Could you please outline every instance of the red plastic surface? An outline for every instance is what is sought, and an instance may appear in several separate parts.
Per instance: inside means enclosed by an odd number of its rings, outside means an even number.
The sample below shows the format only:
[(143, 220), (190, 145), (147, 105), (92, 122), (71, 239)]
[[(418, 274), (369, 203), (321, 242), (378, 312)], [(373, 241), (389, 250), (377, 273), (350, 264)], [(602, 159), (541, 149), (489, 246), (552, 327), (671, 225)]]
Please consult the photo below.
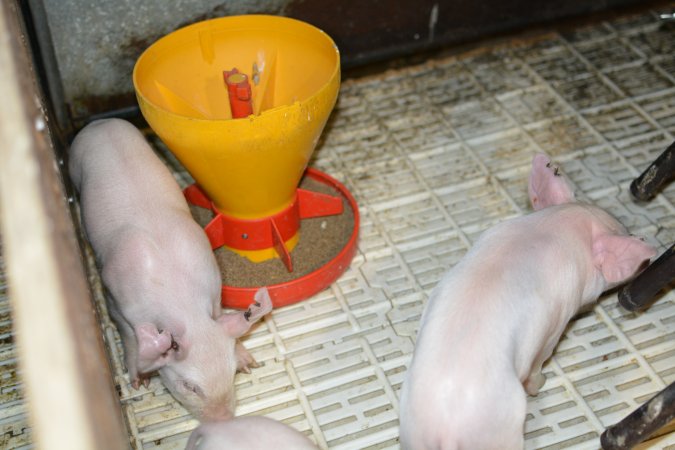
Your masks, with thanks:
[[(296, 235), (300, 222), (300, 209), (297, 196), (289, 207), (272, 216), (251, 220), (240, 219), (220, 213), (206, 195), (197, 185), (193, 183), (184, 190), (185, 199), (190, 203), (210, 210), (214, 213), (214, 217), (204, 229), (213, 249), (225, 245), (231, 248), (242, 250), (260, 250), (274, 247), (278, 238), (285, 242)], [(276, 234), (273, 228), (273, 223), (276, 228)]]
[[(245, 74), (241, 73), (235, 68), (230, 71), (223, 71), (223, 77), (228, 90), (232, 118), (243, 118), (247, 117), (253, 113), (252, 104), (252, 92), (248, 78)], [(238, 77), (233, 77), (236, 73)]]
[[(205, 231), (213, 249), (226, 245), (227, 247), (240, 250), (260, 250), (274, 247), (281, 258), (285, 260), (289, 256), (284, 243), (295, 236), (300, 226), (300, 220), (310, 218), (341, 214), (343, 210), (343, 204), (340, 197), (309, 191), (302, 189), (297, 189), (296, 197), (287, 208), (274, 215), (254, 220), (239, 219), (219, 212), (198, 185), (194, 184), (184, 189), (184, 196), (189, 203), (211, 210), (214, 214), (213, 219), (205, 226)], [(291, 272), (290, 264), (284, 261)]]

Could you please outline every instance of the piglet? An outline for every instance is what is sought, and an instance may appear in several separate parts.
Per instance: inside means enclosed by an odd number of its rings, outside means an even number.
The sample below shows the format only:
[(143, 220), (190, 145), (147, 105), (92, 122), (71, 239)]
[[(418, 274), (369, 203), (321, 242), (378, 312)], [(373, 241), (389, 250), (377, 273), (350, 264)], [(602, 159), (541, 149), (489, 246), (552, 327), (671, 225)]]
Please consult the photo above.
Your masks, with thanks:
[(534, 157), (529, 183), (529, 197), (536, 212), (503, 222), (484, 232), (460, 262), (447, 273), (433, 290), (423, 313), (413, 358), (402, 387), (400, 403), (400, 438), (403, 449), (522, 449), (524, 442), (524, 425), (526, 414), (526, 394), (536, 395), (546, 379), (541, 372), (543, 363), (550, 357), (568, 322), (579, 309), (596, 301), (603, 292), (629, 279), (655, 254), (655, 248), (629, 235), (619, 222), (597, 207), (575, 201), (572, 188), (546, 155), (539, 154)]
[(232, 417), (235, 402), (233, 384), (236, 368), (246, 371), (256, 362), (236, 339), (244, 334), (254, 322), (271, 310), (272, 304), (267, 290), (263, 288), (255, 294), (255, 301), (246, 312), (220, 314), (221, 275), (207, 237), (199, 225), (194, 221), (178, 184), (137, 129), (125, 120), (111, 119), (93, 122), (79, 132), (70, 148), (69, 173), (80, 195), (83, 226), (95, 253), (105, 287), (109, 311), (122, 337), (130, 380), (135, 389), (143, 382), (147, 386), (147, 374), (157, 369), (166, 386), (178, 401), (200, 419), (226, 419)]
[(263, 416), (241, 416), (228, 421), (206, 422), (197, 427), (190, 436), (185, 450), (224, 450), (228, 449), (251, 450), (285, 449), (302, 450), (317, 450), (316, 446), (305, 436), (291, 427)]

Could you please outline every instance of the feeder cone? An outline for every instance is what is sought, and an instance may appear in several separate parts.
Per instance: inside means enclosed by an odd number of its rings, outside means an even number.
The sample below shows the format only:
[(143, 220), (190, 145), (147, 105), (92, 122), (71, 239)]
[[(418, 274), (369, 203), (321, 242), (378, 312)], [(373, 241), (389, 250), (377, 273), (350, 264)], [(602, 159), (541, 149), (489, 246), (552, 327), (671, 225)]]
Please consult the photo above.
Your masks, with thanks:
[[(186, 194), (192, 202), (211, 206), (218, 214), (207, 233), (214, 248), (223, 245), (253, 261), (260, 261), (279, 256), (290, 266), (289, 252), (297, 242), (300, 210), (297, 187), (337, 98), (340, 80), (339, 52), (331, 38), (319, 29), (298, 20), (275, 16), (249, 15), (225, 17), (197, 23), (178, 30), (158, 40), (141, 55), (134, 68), (133, 79), (141, 111), (151, 127), (194, 178), (198, 185)], [(230, 100), (248, 101), (245, 90), (238, 88), (243, 97), (235, 99), (228, 96), (227, 75), (239, 72), (250, 82), (250, 115), (242, 118), (233, 117)], [(270, 227), (273, 235), (260, 238), (255, 230)], [(333, 202), (333, 214), (341, 211), (341, 203)]]

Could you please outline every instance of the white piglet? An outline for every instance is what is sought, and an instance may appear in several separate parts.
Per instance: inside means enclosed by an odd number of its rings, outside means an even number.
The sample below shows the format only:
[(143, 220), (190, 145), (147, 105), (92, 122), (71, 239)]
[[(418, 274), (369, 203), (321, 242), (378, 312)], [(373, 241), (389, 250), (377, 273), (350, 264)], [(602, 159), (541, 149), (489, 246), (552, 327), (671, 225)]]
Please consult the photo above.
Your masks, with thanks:
[(231, 420), (215, 422), (206, 422), (197, 427), (190, 436), (185, 450), (268, 450), (272, 449), (307, 450), (317, 450), (316, 446), (306, 437), (298, 431), (282, 423), (263, 416), (241, 416)]
[(93, 247), (107, 293), (109, 311), (122, 337), (130, 380), (135, 389), (143, 382), (147, 385), (147, 373), (157, 370), (168, 389), (187, 409), (200, 419), (226, 419), (232, 417), (235, 402), (233, 381), (237, 369), (246, 370), (256, 362), (236, 339), (248, 331), (250, 325), (271, 310), (272, 304), (267, 290), (263, 288), (256, 293), (254, 302), (245, 313), (220, 314), (221, 275), (206, 235), (192, 217), (181, 190), (169, 171), (154, 153), (140, 132), (128, 122), (117, 119), (94, 121), (78, 133), (70, 149), (69, 172), (80, 196), (82, 218), (85, 231)]
[(637, 238), (629, 236), (623, 226), (606, 212), (592, 205), (576, 202), (571, 187), (545, 154), (534, 156), (529, 183), (530, 199), (535, 210), (532, 214), (505, 221), (484, 232), (460, 262), (446, 274), (432, 292), (423, 314), (413, 358), (402, 387), (400, 407), (400, 432), (402, 449), (519, 449), (523, 447), (526, 410), (526, 394), (536, 395), (543, 384), (542, 365), (551, 355), (568, 322), (579, 309), (596, 301), (604, 291), (629, 279), (655, 254), (655, 249)]

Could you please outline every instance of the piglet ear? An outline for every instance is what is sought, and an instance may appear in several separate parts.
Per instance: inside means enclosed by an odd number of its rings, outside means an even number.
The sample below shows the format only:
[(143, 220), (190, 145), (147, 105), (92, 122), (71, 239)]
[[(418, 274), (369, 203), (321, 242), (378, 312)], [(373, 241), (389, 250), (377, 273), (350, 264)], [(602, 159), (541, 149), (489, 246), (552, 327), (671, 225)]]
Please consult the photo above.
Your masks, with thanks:
[(592, 249), (595, 266), (600, 269), (603, 275), (608, 284), (613, 285), (619, 284), (631, 278), (640, 268), (645, 263), (655, 256), (656, 250), (650, 245), (635, 237), (616, 235), (603, 235), (595, 238)]
[(221, 315), (217, 320), (225, 330), (226, 334), (234, 338), (238, 338), (247, 332), (252, 324), (268, 313), (272, 310), (272, 302), (267, 288), (263, 287), (257, 291), (254, 297), (254, 301), (246, 311), (235, 313)]
[(142, 323), (134, 328), (138, 344), (138, 368), (141, 373), (144, 373), (156, 370), (167, 363), (168, 358), (167, 354), (173, 343), (171, 335), (168, 331), (159, 331), (155, 325), (150, 323)]
[(535, 211), (549, 206), (573, 202), (575, 198), (572, 188), (558, 167), (553, 165), (549, 157), (542, 153), (534, 155), (528, 189), (530, 200)]

